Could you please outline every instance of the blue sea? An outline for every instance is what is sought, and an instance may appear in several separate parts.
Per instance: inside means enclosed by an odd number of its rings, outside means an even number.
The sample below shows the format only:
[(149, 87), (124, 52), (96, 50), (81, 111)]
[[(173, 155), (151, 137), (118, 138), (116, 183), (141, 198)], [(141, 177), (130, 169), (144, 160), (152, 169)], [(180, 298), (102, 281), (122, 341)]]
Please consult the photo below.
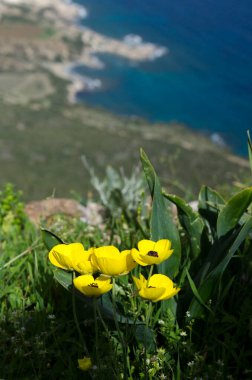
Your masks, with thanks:
[(127, 34), (141, 35), (143, 40), (167, 47), (170, 51), (162, 57), (152, 61), (136, 64), (112, 55), (104, 55), (100, 57), (106, 65), (104, 70), (97, 70), (81, 67), (75, 68), (80, 74), (102, 79), (103, 87), (96, 91), (79, 93), (78, 99), (88, 104), (103, 107), (118, 114), (129, 115), (137, 115), (153, 121), (176, 121), (181, 122), (196, 130), (201, 131), (211, 136), (220, 136), (236, 153), (247, 155), (246, 131), (252, 128), (252, 0), (87, 0), (78, 0), (77, 3), (84, 5), (88, 12), (88, 17), (82, 20), (82, 24), (106, 35), (122, 39)]

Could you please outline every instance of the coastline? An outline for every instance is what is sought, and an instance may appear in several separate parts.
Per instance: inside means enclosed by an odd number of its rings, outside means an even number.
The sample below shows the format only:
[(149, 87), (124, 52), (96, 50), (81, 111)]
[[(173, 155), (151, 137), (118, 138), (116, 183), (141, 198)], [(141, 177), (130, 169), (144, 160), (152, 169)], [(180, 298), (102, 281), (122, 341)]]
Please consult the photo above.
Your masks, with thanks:
[(121, 40), (114, 38), (108, 37), (80, 24), (79, 21), (87, 17), (88, 13), (85, 7), (79, 5), (70, 0), (4, 0), (0, 1), (0, 14), (4, 15), (5, 11), (9, 12), (11, 7), (15, 15), (15, 6), (19, 7), (24, 5), (32, 7), (34, 13), (43, 12), (43, 18), (47, 21), (52, 22), (57, 31), (59, 37), (66, 37), (73, 40), (79, 38), (83, 46), (77, 57), (73, 60), (65, 59), (60, 63), (50, 62), (44, 62), (40, 65), (47, 69), (57, 77), (70, 81), (68, 88), (68, 101), (76, 104), (78, 92), (97, 90), (102, 87), (102, 79), (83, 76), (74, 72), (74, 68), (78, 66), (83, 66), (97, 70), (102, 70), (105, 66), (104, 62), (95, 54), (103, 53), (118, 56), (137, 63), (154, 60), (168, 53), (168, 48), (149, 42), (144, 42), (140, 36), (131, 34), (127, 35)]

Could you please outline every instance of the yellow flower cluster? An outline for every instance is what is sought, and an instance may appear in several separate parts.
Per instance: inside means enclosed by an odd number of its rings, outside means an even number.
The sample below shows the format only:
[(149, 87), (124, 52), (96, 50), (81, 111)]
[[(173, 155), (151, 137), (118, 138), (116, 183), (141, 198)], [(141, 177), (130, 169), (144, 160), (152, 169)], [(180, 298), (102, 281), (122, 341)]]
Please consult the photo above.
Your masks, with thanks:
[[(171, 242), (165, 238), (156, 242), (149, 240), (141, 240), (138, 244), (138, 249), (125, 250), (121, 252), (114, 246), (106, 246), (85, 250), (81, 243), (63, 244), (59, 244), (53, 247), (49, 253), (49, 259), (53, 265), (65, 270), (70, 270), (78, 272), (81, 275), (74, 279), (74, 285), (80, 292), (89, 297), (98, 297), (112, 289), (111, 278), (127, 274), (139, 264), (143, 266), (158, 264), (169, 258), (173, 251), (171, 248)], [(143, 299), (151, 300), (155, 302), (173, 297), (180, 289), (175, 287), (174, 283), (166, 275), (156, 274), (146, 280), (141, 274), (139, 279), (133, 276), (133, 278), (139, 294)], [(92, 277), (96, 273), (101, 273), (97, 278)]]

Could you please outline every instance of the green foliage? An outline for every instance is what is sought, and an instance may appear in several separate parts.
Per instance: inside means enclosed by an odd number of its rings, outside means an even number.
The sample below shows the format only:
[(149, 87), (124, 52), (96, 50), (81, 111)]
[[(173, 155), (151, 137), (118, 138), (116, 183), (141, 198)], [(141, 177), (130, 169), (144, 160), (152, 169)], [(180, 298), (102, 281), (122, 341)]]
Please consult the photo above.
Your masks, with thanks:
[[(141, 160), (152, 200), (151, 210), (140, 202), (146, 202), (147, 196), (140, 172), (128, 178), (112, 169), (107, 170), (107, 179), (100, 181), (90, 168), (92, 182), (106, 210), (106, 224), (92, 229), (78, 220), (67, 221), (63, 218), (55, 219), (49, 230), (47, 225), (40, 233), (29, 223), (24, 213), (24, 208), (19, 196), (10, 185), (0, 193), (1, 209), (0, 280), (3, 285), (0, 291), (1, 306), (0, 319), (0, 377), (14, 379), (18, 372), (20, 379), (35, 378), (39, 379), (72, 378), (103, 378), (118, 379), (122, 377), (122, 361), (125, 353), (121, 346), (122, 338), (126, 348), (129, 379), (145, 379), (155, 379), (159, 378), (176, 379), (229, 379), (250, 378), (252, 353), (250, 347), (252, 304), (250, 291), (252, 271), (252, 243), (251, 187), (246, 188), (224, 200), (220, 194), (207, 186), (201, 187), (197, 211), (181, 197), (163, 191), (158, 177), (146, 154), (142, 150)], [(95, 319), (93, 313), (93, 302), (72, 289), (72, 273), (58, 269), (54, 271), (47, 259), (47, 252), (57, 243), (80, 241), (86, 248), (114, 243), (121, 249), (136, 247), (138, 240), (151, 237), (155, 239), (171, 238), (175, 259), (170, 258), (165, 264), (153, 271), (171, 275), (182, 289), (175, 299), (153, 304), (153, 313), (147, 321), (148, 303), (138, 298), (129, 275), (116, 279), (116, 310), (114, 314), (112, 299), (108, 293), (98, 300), (98, 315), (97, 324), (99, 335), (96, 341)], [(77, 367), (77, 359), (83, 357), (83, 344), (79, 331), (84, 337), (89, 354), (97, 368), (83, 374)], [(113, 319), (115, 314), (120, 327), (121, 337)], [(149, 348), (145, 358), (144, 351), (145, 345)], [(140, 271), (136, 267), (134, 273), (137, 277)], [(142, 272), (145, 276), (149, 271), (143, 268)]]
[(97, 193), (99, 197), (99, 200), (104, 207), (112, 214), (118, 217), (124, 210), (128, 213), (135, 213), (143, 199), (142, 196), (145, 189), (143, 176), (138, 167), (133, 169), (130, 176), (127, 177), (122, 168), (120, 171), (116, 170), (109, 165), (106, 169), (106, 174), (104, 179), (100, 180), (96, 174), (94, 168), (91, 167), (85, 156), (82, 156), (82, 161), (90, 176), (90, 182)]
[(0, 228), (5, 231), (12, 227), (18, 231), (22, 229), (25, 222), (26, 218), (24, 211), (24, 204), (20, 201), (21, 192), (15, 192), (12, 184), (6, 184), (4, 188), (0, 193)]

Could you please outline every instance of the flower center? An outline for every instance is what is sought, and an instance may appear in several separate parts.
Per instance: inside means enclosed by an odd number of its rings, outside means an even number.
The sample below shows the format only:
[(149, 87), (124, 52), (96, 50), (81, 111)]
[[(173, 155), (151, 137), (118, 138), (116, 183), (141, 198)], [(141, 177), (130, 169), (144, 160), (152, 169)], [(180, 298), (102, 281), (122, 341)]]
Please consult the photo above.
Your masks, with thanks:
[(154, 257), (158, 257), (158, 253), (155, 251), (150, 251), (146, 254), (149, 256)]
[(98, 288), (98, 285), (96, 283), (92, 283), (88, 285), (89, 287)]

